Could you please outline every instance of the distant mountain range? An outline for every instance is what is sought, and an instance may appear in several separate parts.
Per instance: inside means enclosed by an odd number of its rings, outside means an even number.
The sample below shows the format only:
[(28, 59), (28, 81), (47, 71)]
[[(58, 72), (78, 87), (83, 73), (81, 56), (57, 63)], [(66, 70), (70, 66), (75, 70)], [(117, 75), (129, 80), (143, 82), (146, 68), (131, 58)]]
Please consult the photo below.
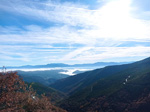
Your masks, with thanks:
[[(130, 63), (132, 62), (98, 62), (96, 63), (82, 64), (76, 64), (72, 65), (61, 63), (53, 63), (45, 65), (32, 65), (18, 66), (6, 66), (7, 69), (25, 69), (40, 68), (48, 68), (63, 67), (95, 67), (96, 65), (96, 67), (100, 66), (98, 67), (102, 66), (117, 65), (125, 64)], [(2, 70), (2, 67), (1, 68)]]
[(30, 83), (34, 82), (43, 84), (44, 85), (48, 85), (55, 82), (56, 81), (60, 79), (62, 79), (70, 76), (65, 74), (63, 74), (59, 72), (63, 72), (67, 70), (59, 69), (57, 70), (51, 70), (37, 71), (25, 71), (27, 72), (23, 71), (17, 71), (17, 74), (22, 77), (25, 82), (29, 82)]
[[(25, 82), (29, 82), (29, 83), (33, 82), (40, 83), (47, 86), (48, 85), (49, 85), (55, 82), (60, 79), (62, 79), (68, 77), (69, 77), (70, 74), (68, 75), (62, 73), (65, 72), (69, 71), (62, 68), (69, 67), (67, 68), (72, 67), (74, 70), (74, 68), (87, 67), (94, 69), (94, 68), (91, 67), (100, 68), (104, 66), (113, 65), (118, 65), (123, 64), (123, 62), (119, 63), (115, 62), (96, 62), (98, 63), (90, 64), (77, 64), (71, 65), (60, 63), (53, 63), (45, 65), (37, 65), (33, 66), (29, 65), (24, 66), (12, 67), (5, 67), (8, 69), (16, 69), (14, 70), (18, 69), (17, 71), (19, 76), (20, 75), (22, 77)], [(20, 71), (23, 69), (32, 69), (49, 68), (55, 68), (58, 67), (62, 69), (50, 70), (42, 70), (40, 71), (41, 70), (29, 71)], [(76, 74), (84, 72), (84, 71), (77, 70), (72, 73), (75, 74)]]
[(64, 108), (65, 109), (69, 112), (150, 112), (150, 61), (150, 57), (143, 60), (129, 64), (110, 66), (109, 66), (91, 71), (87, 71), (87, 72), (68, 77), (69, 78), (62, 79), (57, 81), (51, 85), (50, 86), (69, 95), (69, 97), (59, 103), (60, 107)]

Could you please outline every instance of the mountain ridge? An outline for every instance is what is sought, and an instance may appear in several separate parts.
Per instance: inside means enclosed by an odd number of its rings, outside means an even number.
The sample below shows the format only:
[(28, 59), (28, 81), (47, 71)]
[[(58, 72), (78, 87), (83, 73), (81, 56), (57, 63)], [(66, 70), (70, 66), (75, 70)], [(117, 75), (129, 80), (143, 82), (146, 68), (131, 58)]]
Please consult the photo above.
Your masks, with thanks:
[[(123, 64), (130, 63), (132, 62), (95, 62), (97, 63), (93, 63), (81, 64), (75, 64), (71, 65), (71, 64), (57, 63), (52, 63), (44, 65), (31, 65), (17, 66), (6, 66), (7, 69), (16, 69), (14, 68), (18, 69), (21, 68), (19, 69), (23, 68), (21, 69), (37, 68), (46, 68), (61, 67), (86, 67), (99, 66), (103, 66), (114, 65), (118, 65)], [(1, 67), (0, 67), (1, 69), (3, 68)]]
[(109, 112), (107, 111), (116, 112), (144, 112), (149, 112), (150, 110), (149, 106), (150, 104), (150, 81), (149, 83), (150, 77), (150, 58), (146, 58), (146, 59), (130, 64), (129, 64), (128, 68), (124, 70), (104, 78), (102, 78), (98, 80), (92, 84), (78, 91), (72, 95), (67, 99), (61, 102), (60, 105), (63, 108), (68, 110), (68, 112), (96, 112), (94, 111), (103, 112)]

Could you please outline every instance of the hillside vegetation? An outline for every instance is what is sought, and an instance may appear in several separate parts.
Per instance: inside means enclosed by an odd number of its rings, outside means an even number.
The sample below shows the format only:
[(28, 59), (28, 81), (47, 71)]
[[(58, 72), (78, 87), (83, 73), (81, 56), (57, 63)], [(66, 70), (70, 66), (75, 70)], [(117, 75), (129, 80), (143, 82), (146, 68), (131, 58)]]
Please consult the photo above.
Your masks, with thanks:
[[(104, 77), (100, 77), (94, 82), (79, 90), (73, 94), (67, 99), (61, 102), (60, 105), (63, 108), (69, 111), (70, 112), (97, 112), (95, 111), (102, 112), (149, 112), (150, 110), (150, 62), (150, 58), (147, 58), (147, 59), (137, 62), (130, 64), (115, 66), (106, 67), (98, 70), (94, 70), (99, 74), (95, 75), (93, 71), (87, 73), (89, 77), (89, 73), (91, 73), (91, 77), (95, 78), (97, 75), (101, 76), (102, 75), (108, 75)], [(107, 70), (106, 72), (101, 72), (104, 71)], [(117, 72), (117, 68), (119, 69)], [(84, 74), (80, 74), (78, 75), (82, 75)], [(83, 85), (84, 81), (82, 84)]]
[(47, 96), (50, 101), (54, 104), (62, 100), (67, 97), (65, 94), (54, 89), (43, 85), (39, 83), (30, 83), (29, 85), (34, 89), (34, 92), (35, 90), (38, 95), (46, 94), (44, 95)]
[(27, 86), (24, 82), (17, 74), (18, 73), (12, 72), (2, 72), (4, 73), (0, 73), (0, 112), (65, 112), (64, 110), (57, 107), (53, 105), (52, 104), (45, 95), (43, 95), (39, 96), (32, 88)]

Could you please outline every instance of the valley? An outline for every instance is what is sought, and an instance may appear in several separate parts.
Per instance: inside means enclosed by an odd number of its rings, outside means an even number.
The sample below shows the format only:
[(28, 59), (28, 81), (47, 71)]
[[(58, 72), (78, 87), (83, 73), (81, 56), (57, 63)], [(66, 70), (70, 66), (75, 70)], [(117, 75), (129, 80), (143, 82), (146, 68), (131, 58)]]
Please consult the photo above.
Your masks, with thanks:
[(41, 69), (34, 71), (36, 69), (30, 69), (30, 71), (24, 70), (25, 71), (18, 70), (17, 73), (28, 85), (34, 89), (38, 95), (45, 94), (52, 103), (53, 104), (69, 112), (109, 112), (107, 111), (116, 112), (148, 112), (150, 109), (149, 107), (150, 103), (150, 96), (149, 98), (150, 92), (150, 85), (149, 81), (150, 77), (150, 58), (146, 58), (146, 59), (139, 61), (131, 63), (118, 65), (109, 65), (104, 67), (91, 70), (80, 68), (81, 69), (70, 68), (70, 70), (73, 69), (76, 74), (72, 75), (66, 74), (69, 70), (67, 71), (68, 68), (61, 68), (63, 69), (54, 68), (50, 70), (41, 70)]

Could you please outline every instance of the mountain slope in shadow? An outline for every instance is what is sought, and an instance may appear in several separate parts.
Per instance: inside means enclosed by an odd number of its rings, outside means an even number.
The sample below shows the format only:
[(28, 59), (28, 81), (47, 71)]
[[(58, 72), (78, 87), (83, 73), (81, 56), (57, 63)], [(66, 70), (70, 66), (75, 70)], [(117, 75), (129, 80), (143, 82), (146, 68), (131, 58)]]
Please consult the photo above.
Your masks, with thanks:
[[(115, 71), (117, 69), (112, 69), (117, 67), (115, 66), (108, 67), (102, 69), (98, 69), (101, 71), (106, 69), (107, 68), (107, 72), (106, 73), (108, 72), (107, 77), (100, 78), (86, 87), (82, 89), (81, 89), (72, 95), (67, 99), (61, 102), (60, 105), (63, 108), (69, 111), (70, 112), (97, 112), (95, 111), (102, 112), (149, 112), (150, 110), (150, 62), (150, 58), (149, 58), (130, 64), (117, 66), (118, 70), (121, 67), (125, 68), (116, 72), (112, 73), (112, 72), (108, 70), (110, 69)], [(99, 73), (104, 73), (102, 72), (101, 72)]]

